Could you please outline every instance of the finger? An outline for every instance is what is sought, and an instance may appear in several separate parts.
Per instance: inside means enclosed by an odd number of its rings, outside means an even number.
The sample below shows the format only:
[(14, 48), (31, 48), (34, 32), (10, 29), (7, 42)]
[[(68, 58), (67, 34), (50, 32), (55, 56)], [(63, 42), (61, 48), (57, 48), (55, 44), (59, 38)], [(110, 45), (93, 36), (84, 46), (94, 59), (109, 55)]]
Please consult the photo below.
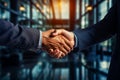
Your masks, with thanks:
[(64, 57), (65, 55), (66, 54), (62, 53), (61, 56)]
[(64, 42), (63, 41), (62, 46), (67, 52), (67, 53), (71, 51), (71, 48)]
[(53, 56), (58, 59), (61, 57), (61, 54), (64, 53), (57, 49), (55, 50), (56, 54)]
[(66, 54), (70, 51), (68, 51), (62, 46), (60, 44), (58, 47), (60, 51), (61, 51)]
[(60, 53), (61, 52), (57, 49), (55, 49), (54, 52), (54, 57), (57, 58), (57, 57)]
[(49, 53), (51, 54), (49, 55), (56, 58), (56, 56), (58, 56), (60, 52), (58, 49), (54, 49), (56, 50), (51, 50)]
[[(63, 37), (65, 36), (60, 35), (56, 38), (54, 39), (56, 39), (58, 43), (56, 44), (59, 49), (60, 50), (64, 51), (66, 53), (67, 50), (67, 53), (71, 51), (72, 47), (70, 47), (71, 43), (70, 45), (70, 41), (69, 41), (65, 38)], [(63, 50), (63, 48), (64, 48), (64, 49)]]
[(62, 58), (67, 54), (62, 53), (60, 58)]
[(54, 36), (58, 36), (56, 35), (62, 34), (62, 29), (58, 29), (60, 30), (55, 30), (54, 34), (53, 32), (52, 35)]
[(47, 42), (50, 44), (46, 46), (46, 48), (47, 52), (51, 52), (55, 50), (56, 49), (55, 45), (54, 47), (52, 42)]
[(61, 54), (64, 53), (60, 51), (55, 57), (58, 59), (61, 57)]
[(56, 29), (53, 29), (55, 30), (51, 32), (50, 37), (54, 37), (54, 35), (53, 35), (56, 31)]
[(55, 32), (55, 29), (52, 29), (48, 30), (49, 33), (51, 33)]
[(54, 57), (55, 53), (56, 54), (55, 50), (51, 49), (49, 51), (49, 55), (52, 57)]
[(65, 30), (64, 30), (62, 34), (64, 36), (69, 40), (71, 40), (71, 36), (70, 32), (69, 32)]
[(63, 40), (64, 44), (63, 43), (64, 48), (68, 50), (69, 51), (71, 51), (73, 48), (73, 44), (68, 40), (64, 37), (63, 36)]

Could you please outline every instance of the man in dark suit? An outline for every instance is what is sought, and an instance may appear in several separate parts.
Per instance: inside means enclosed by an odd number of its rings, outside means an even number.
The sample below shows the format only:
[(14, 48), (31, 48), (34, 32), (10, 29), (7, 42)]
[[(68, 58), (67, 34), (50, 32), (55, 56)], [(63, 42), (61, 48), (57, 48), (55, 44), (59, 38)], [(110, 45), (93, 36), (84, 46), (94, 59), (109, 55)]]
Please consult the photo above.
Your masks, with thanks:
[[(80, 29), (78, 29), (73, 32), (71, 32), (61, 29), (56, 30), (56, 33), (53, 33), (54, 36), (61, 34), (65, 36), (70, 40), (74, 41), (75, 45), (74, 44), (75, 48), (78, 48), (78, 50), (82, 50), (89, 46), (90, 46), (103, 41), (110, 38), (114, 35), (116, 35), (116, 42), (115, 49), (114, 49), (112, 57), (110, 66), (108, 74), (108, 78), (106, 79), (111, 80), (120, 80), (120, 0), (117, 0), (115, 4), (109, 11), (107, 15), (104, 18), (104, 19), (99, 22), (98, 23), (87, 28), (82, 30)], [(55, 51), (51, 51), (51, 53), (53, 52)], [(59, 54), (59, 52), (56, 53)], [(75, 37), (75, 41), (74, 39)]]
[(68, 44), (71, 42), (69, 41), (65, 38), (65, 37), (61, 35), (54, 37), (50, 37), (51, 33), (54, 32), (54, 29), (53, 29), (46, 31), (42, 32), (36, 29), (30, 28), (26, 28), (19, 25), (14, 26), (12, 23), (2, 20), (0, 20), (0, 44), (1, 46), (5, 46), (14, 48), (25, 49), (29, 49), (33, 48), (35, 49), (39, 48), (39, 49), (41, 48), (45, 50), (49, 53), (49, 52), (51, 48), (56, 52), (57, 49), (61, 51), (61, 52), (59, 55), (54, 54), (56, 53), (52, 54), (49, 54), (52, 56), (56, 58), (60, 56), (64, 56), (64, 54), (62, 52), (67, 53), (69, 51), (70, 51), (73, 46), (73, 44)]

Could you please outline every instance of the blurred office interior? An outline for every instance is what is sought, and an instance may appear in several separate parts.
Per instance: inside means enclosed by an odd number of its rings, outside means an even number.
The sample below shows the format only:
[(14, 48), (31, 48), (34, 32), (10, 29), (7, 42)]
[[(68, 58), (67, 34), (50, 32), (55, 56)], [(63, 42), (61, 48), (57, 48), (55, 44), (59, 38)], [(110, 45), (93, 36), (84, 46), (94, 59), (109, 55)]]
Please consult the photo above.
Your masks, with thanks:
[[(82, 51), (78, 52), (73, 52), (69, 55), (61, 59), (56, 59), (49, 56), (45, 51), (39, 50), (26, 50), (12, 49), (4, 46), (0, 46), (0, 80), (106, 80), (109, 67), (113, 48), (114, 40), (115, 42), (114, 37), (104, 42), (103, 42), (90, 47)], [(30, 28), (36, 28), (43, 31), (54, 28), (58, 28), (57, 29), (61, 28), (72, 31), (78, 28), (84, 29), (85, 28), (96, 23), (102, 19), (103, 19), (106, 14), (111, 7), (114, 3), (115, 0), (0, 0), (0, 19), (5, 19), (3, 20), (9, 21), (16, 25), (17, 24)]]

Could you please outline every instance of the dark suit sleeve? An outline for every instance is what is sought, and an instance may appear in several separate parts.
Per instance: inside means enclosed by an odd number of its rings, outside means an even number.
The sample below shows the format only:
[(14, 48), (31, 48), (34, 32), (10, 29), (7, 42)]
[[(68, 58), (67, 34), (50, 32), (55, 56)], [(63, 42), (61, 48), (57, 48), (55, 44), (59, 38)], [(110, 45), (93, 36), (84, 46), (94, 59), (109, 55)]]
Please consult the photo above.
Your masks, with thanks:
[(103, 20), (102, 20), (96, 24), (89, 27), (85, 29), (78, 29), (74, 31), (74, 32), (77, 37), (77, 39), (78, 43), (77, 48), (79, 48), (79, 50), (82, 50), (87, 47), (100, 42), (105, 40), (113, 36), (114, 35), (115, 35), (117, 28), (116, 30), (117, 26), (117, 16), (116, 12), (117, 14), (116, 10), (116, 6), (113, 6), (109, 11), (107, 15), (105, 16)]
[(31, 48), (37, 48), (38, 47), (39, 35), (39, 30), (30, 28), (26, 28), (18, 25), (14, 26), (12, 23), (2, 20), (0, 20), (0, 45), (11, 47), (16, 48), (28, 49)]

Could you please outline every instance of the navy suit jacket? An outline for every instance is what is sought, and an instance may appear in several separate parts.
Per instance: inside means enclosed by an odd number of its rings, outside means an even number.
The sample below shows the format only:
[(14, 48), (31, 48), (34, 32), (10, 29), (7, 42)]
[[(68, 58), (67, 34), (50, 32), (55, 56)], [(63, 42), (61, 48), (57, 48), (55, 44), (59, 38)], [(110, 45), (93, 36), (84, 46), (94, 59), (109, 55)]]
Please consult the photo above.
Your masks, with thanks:
[(0, 45), (12, 47), (17, 48), (27, 49), (32, 48), (37, 48), (38, 47), (39, 35), (39, 30), (30, 28), (24, 28), (26, 27), (22, 28), (24, 27), (18, 25), (14, 26), (12, 23), (2, 20), (0, 20)]
[(73, 32), (76, 34), (78, 41), (78, 46), (79, 50), (82, 50), (87, 47), (100, 42), (105, 40), (108, 39), (114, 35), (116, 35), (116, 40), (115, 51), (114, 49), (113, 53), (110, 66), (108, 74), (108, 78), (106, 79), (111, 80), (120, 80), (120, 0), (117, 0), (117, 3), (114, 5), (113, 6), (109, 11), (108, 13), (104, 18), (104, 19), (99, 22), (98, 23), (87, 28), (82, 30), (78, 29)]

